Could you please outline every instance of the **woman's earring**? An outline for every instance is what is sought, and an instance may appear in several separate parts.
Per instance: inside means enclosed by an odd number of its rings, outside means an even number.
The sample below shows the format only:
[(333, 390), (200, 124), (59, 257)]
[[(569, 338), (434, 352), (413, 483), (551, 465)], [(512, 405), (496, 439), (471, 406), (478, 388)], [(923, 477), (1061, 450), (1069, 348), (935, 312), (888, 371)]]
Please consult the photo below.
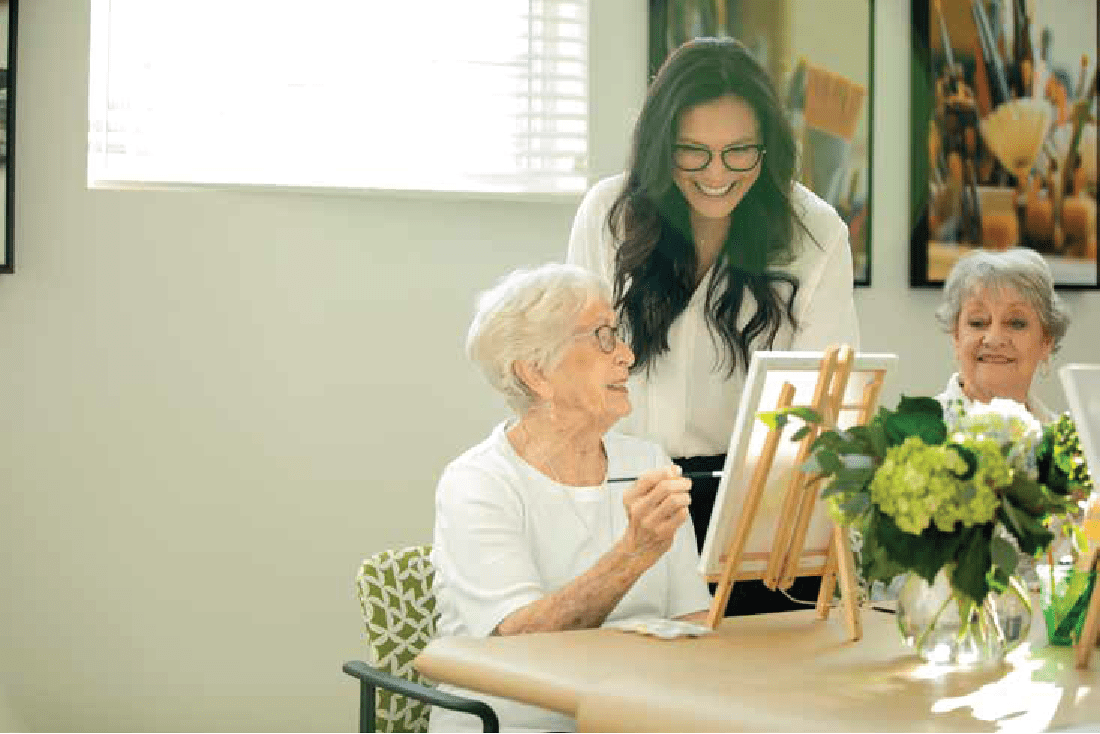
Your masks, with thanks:
[(1040, 363), (1039, 368), (1040, 378), (1045, 379), (1050, 376), (1051, 368), (1050, 358), (1048, 356)]

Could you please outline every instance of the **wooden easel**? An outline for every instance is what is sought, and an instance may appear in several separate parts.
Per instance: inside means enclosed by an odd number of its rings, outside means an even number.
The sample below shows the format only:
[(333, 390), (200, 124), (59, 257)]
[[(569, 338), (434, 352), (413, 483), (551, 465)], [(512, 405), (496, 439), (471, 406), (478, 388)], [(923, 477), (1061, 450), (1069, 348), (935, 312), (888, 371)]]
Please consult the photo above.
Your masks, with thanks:
[[(757, 514), (783, 431), (772, 429), (767, 435), (753, 472), (742, 512), (725, 554), (721, 573), (708, 575), (707, 581), (718, 583), (707, 621), (712, 630), (721, 622), (734, 582), (746, 580), (762, 580), (771, 589), (788, 589), (797, 576), (822, 576), (822, 583), (816, 606), (819, 619), (827, 619), (832, 596), (839, 578), (844, 619), (851, 641), (862, 637), (854, 563), (846, 531), (835, 525), (827, 551), (804, 551), (805, 539), (817, 499), (817, 481), (811, 481), (806, 473), (796, 468), (786, 488), (780, 517), (770, 553), (745, 553), (744, 549)], [(885, 376), (885, 370), (875, 370), (856, 404), (843, 404), (844, 395), (851, 372), (854, 353), (850, 346), (828, 348), (822, 359), (811, 407), (822, 416), (825, 427), (833, 427), (841, 410), (858, 410), (856, 424), (864, 424), (872, 417)], [(801, 467), (810, 456), (810, 447), (822, 428), (811, 424), (807, 433), (801, 440), (795, 467)], [(776, 410), (791, 408), (796, 388), (788, 382), (782, 386)], [(764, 570), (742, 568), (742, 562), (767, 561)]]

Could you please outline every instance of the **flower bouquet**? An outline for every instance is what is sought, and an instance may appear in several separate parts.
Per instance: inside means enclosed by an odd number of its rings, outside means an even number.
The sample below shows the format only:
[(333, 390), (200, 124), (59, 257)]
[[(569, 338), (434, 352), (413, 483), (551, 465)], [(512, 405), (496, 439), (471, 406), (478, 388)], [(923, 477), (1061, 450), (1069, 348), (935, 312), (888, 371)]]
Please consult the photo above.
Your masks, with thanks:
[[(889, 582), (901, 574), (911, 575), (899, 597), (899, 625), (907, 642), (928, 659), (967, 664), (1000, 658), (1027, 635), (1031, 613), (1027, 594), (1015, 577), (1021, 553), (1034, 556), (1048, 548), (1054, 538), (1049, 521), (1075, 509), (1073, 494), (1079, 484), (1057, 457), (1055, 437), (1015, 401), (998, 400), (966, 410), (957, 402), (944, 409), (936, 399), (903, 397), (895, 411), (881, 408), (867, 425), (821, 432), (812, 445), (811, 458), (804, 468), (826, 482), (822, 493), (835, 520), (862, 535), (859, 563), (864, 583)], [(796, 407), (760, 416), (766, 423), (779, 428), (794, 414), (810, 425), (823, 423), (814, 410)], [(793, 435), (800, 441), (811, 428), (807, 424)]]

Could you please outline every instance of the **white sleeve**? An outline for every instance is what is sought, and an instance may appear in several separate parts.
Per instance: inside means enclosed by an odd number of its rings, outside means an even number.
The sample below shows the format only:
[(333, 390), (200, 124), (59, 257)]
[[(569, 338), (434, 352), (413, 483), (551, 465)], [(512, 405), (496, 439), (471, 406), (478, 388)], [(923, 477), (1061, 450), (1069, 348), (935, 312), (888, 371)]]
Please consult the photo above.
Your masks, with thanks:
[(572, 226), (565, 262), (583, 267), (601, 276), (611, 285), (613, 277), (613, 255), (612, 238), (607, 219), (610, 207), (603, 193), (604, 186), (602, 183), (590, 188), (578, 208)]
[[(823, 263), (801, 284), (798, 300), (801, 304), (796, 313), (799, 325), (791, 350), (820, 350), (834, 344), (848, 344), (859, 351), (859, 327), (854, 300), (853, 267), (847, 225), (830, 209), (826, 236), (821, 239)], [(810, 241), (806, 248), (817, 248)]]
[(487, 636), (510, 613), (545, 596), (523, 526), (524, 511), (521, 500), (503, 479), (473, 467), (452, 465), (445, 470), (437, 488), (433, 557), (439, 583), (465, 625), (473, 636)]

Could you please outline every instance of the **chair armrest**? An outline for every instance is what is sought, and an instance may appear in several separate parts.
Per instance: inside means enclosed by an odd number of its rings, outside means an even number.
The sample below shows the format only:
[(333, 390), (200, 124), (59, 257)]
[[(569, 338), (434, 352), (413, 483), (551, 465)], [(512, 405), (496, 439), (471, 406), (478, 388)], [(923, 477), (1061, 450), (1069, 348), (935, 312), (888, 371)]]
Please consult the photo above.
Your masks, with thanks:
[[(373, 719), (373, 689), (377, 686), (420, 701), (448, 709), (478, 716), (481, 720), (484, 732), (499, 732), (499, 721), (493, 709), (484, 702), (451, 694), (380, 671), (361, 661), (354, 660), (343, 663), (342, 670), (347, 674), (358, 679), (364, 685), (361, 689), (361, 696), (371, 696), (370, 704), (371, 718)], [(369, 722), (360, 721), (361, 731), (369, 731), (361, 727)], [(365, 703), (361, 700), (361, 712)], [(369, 724), (373, 731), (373, 720)]]

